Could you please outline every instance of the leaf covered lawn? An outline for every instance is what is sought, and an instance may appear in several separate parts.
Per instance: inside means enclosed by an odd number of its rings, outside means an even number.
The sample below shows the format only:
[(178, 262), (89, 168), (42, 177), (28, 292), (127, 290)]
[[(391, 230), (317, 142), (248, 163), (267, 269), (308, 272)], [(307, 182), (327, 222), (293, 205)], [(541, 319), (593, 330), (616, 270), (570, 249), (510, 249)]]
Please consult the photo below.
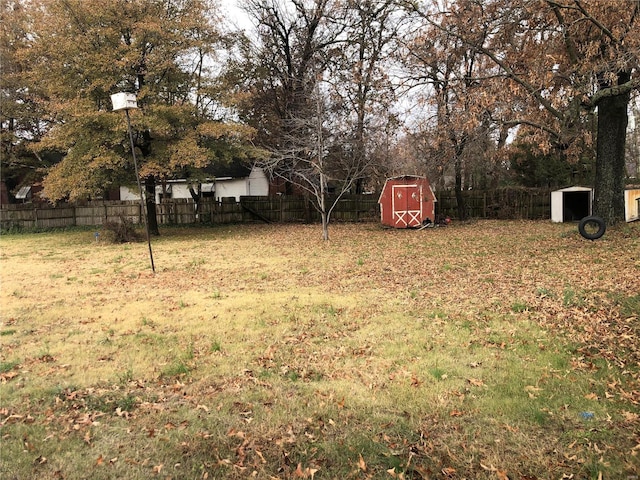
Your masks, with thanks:
[(0, 240), (0, 393), (0, 477), (55, 479), (145, 478), (494, 479), (629, 478), (640, 473), (640, 346), (638, 339), (640, 308), (640, 224), (621, 225), (594, 243), (581, 239), (574, 224), (484, 221), (420, 231), (384, 229), (375, 224), (331, 225), (329, 242), (323, 242), (319, 225), (243, 226), (163, 230), (153, 244), (157, 274), (151, 274), (145, 244), (108, 245), (97, 241), (91, 231), (2, 236)]

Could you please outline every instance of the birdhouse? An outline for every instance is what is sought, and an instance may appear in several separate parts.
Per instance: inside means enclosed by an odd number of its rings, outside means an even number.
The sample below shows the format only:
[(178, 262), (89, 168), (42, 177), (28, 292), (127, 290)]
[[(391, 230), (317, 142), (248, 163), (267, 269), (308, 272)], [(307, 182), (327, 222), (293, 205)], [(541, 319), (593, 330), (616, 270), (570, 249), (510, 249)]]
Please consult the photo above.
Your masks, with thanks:
[(137, 107), (137, 103), (135, 94), (131, 93), (122, 92), (111, 95), (111, 99), (113, 106), (113, 111), (136, 109)]
[(435, 206), (436, 198), (432, 188), (427, 178), (420, 176), (400, 176), (387, 179), (384, 186), (379, 200), (382, 224), (397, 228), (412, 228), (419, 227), (426, 221), (435, 222)]

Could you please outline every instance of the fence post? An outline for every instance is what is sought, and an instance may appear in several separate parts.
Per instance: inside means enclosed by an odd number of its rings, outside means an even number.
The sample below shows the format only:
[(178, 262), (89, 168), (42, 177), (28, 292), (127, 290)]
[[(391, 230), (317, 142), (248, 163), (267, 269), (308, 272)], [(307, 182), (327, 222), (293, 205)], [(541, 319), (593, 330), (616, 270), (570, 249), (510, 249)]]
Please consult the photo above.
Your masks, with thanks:
[(528, 217), (529, 219), (533, 219), (534, 216), (533, 211), (533, 192), (529, 192), (529, 212)]
[(487, 194), (485, 190), (483, 193), (483, 218), (487, 219)]

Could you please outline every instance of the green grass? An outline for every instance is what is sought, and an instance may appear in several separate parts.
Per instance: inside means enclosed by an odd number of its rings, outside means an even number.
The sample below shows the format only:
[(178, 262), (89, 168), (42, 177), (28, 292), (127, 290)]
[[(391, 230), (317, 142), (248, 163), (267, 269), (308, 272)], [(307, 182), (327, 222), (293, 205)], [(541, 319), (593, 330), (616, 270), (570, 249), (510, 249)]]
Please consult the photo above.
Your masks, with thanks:
[(0, 453), (0, 478), (265, 478), (456, 478), (495, 479), (501, 470), (514, 478), (627, 478), (640, 468), (634, 449), (640, 424), (637, 336), (637, 265), (622, 258), (619, 251), (639, 251), (639, 235), (608, 230), (606, 242), (585, 242), (562, 226), (543, 222), (481, 222), (420, 232), (384, 230), (375, 225), (335, 225), (330, 243), (321, 242), (319, 226), (245, 226), (204, 229), (168, 229), (153, 243), (157, 274), (149, 272), (144, 245), (96, 245), (90, 230), (3, 237), (0, 261), (2, 321), (0, 358), (2, 446)]
[(20, 365), (20, 362), (16, 360), (11, 360), (13, 361), (6, 361), (0, 362), (0, 373), (5, 373), (9, 372), (15, 368)]

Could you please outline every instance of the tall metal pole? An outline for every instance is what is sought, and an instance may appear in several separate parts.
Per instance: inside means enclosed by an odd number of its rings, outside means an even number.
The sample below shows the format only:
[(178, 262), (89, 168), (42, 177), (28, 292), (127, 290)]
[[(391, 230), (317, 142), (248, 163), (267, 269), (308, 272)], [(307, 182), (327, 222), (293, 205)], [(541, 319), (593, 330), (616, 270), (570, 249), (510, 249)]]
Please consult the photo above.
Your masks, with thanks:
[(138, 171), (137, 161), (135, 152), (135, 148), (132, 131), (129, 113), (129, 108), (125, 109), (125, 110), (131, 147), (134, 163), (135, 173), (140, 194), (140, 199), (141, 209), (145, 225), (146, 235), (148, 245), (151, 267), (154, 274), (155, 274), (155, 269), (151, 244), (149, 226), (147, 215), (146, 205), (144, 199), (143, 192)]

